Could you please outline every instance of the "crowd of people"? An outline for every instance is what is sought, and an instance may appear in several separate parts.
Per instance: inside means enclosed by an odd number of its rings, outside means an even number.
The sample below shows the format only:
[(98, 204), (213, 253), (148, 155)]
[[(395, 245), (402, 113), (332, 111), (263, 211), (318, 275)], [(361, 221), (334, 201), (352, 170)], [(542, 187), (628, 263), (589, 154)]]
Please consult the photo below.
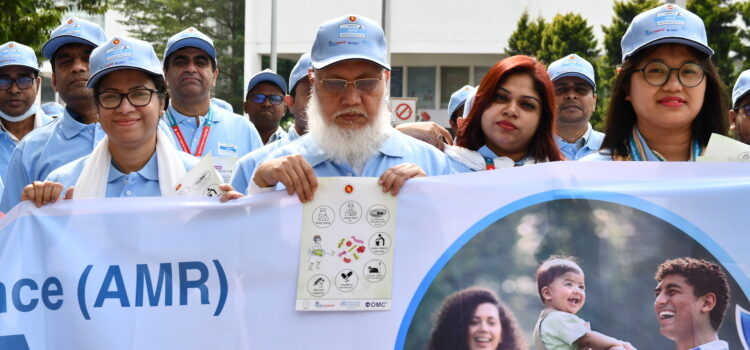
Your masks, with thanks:
[[(546, 66), (532, 57), (520, 55), (504, 58), (491, 67), (477, 87), (465, 86), (454, 93), (449, 104), (451, 131), (431, 122), (392, 126), (387, 90), (390, 73), (385, 35), (378, 24), (364, 17), (344, 16), (321, 24), (310, 52), (301, 56), (288, 81), (269, 69), (259, 72), (249, 80), (243, 108), (249, 117), (234, 114), (231, 106), (210, 96), (218, 75), (217, 54), (212, 39), (192, 27), (170, 37), (161, 62), (149, 43), (125, 37), (107, 38), (100, 26), (77, 18), (68, 19), (55, 29), (40, 51), (52, 65), (52, 83), (66, 107), (55, 119), (35, 104), (40, 82), (38, 65), (33, 49), (13, 41), (0, 46), (0, 177), (4, 183), (0, 212), (7, 212), (22, 200), (32, 200), (39, 206), (65, 198), (171, 195), (170, 187), (203, 156), (211, 153), (215, 167), (225, 181), (223, 200), (284, 188), (304, 202), (313, 198), (319, 176), (377, 176), (384, 191), (397, 194), (408, 178), (504, 168), (553, 161), (694, 161), (702, 154), (712, 133), (726, 135), (731, 127), (742, 142), (750, 139), (750, 72), (741, 73), (732, 93), (731, 106), (712, 60), (702, 19), (672, 3), (636, 15), (622, 40), (622, 66), (614, 81), (604, 133), (594, 130), (589, 120), (596, 106), (596, 77), (592, 64), (572, 53)], [(294, 125), (285, 132), (278, 124), (288, 108), (294, 116)], [(98, 181), (94, 192), (84, 190), (93, 178)]]
[[(314, 198), (318, 176), (375, 176), (384, 191), (396, 195), (409, 178), (488, 170), (557, 161), (695, 161), (704, 151), (712, 133), (726, 135), (731, 127), (742, 142), (750, 141), (750, 71), (741, 73), (729, 100), (712, 60), (703, 22), (698, 16), (671, 3), (638, 14), (622, 39), (622, 65), (614, 82), (604, 133), (594, 130), (589, 120), (596, 106), (596, 80), (592, 64), (572, 53), (547, 66), (533, 57), (520, 55), (502, 59), (490, 68), (478, 87), (464, 86), (453, 94), (448, 107), (453, 135), (434, 123), (392, 126), (387, 89), (391, 71), (383, 29), (371, 19), (348, 14), (321, 24), (309, 53), (302, 55), (287, 81), (269, 69), (252, 76), (246, 91), (244, 110), (250, 119), (234, 113), (228, 104), (210, 97), (218, 76), (217, 55), (212, 39), (192, 27), (170, 37), (161, 61), (150, 43), (127, 37), (107, 37), (99, 25), (71, 17), (54, 30), (40, 52), (52, 65), (52, 84), (66, 106), (36, 106), (41, 78), (34, 50), (18, 42), (0, 45), (0, 212), (7, 212), (21, 201), (29, 200), (40, 206), (64, 199), (118, 197), (163, 196), (204, 156), (211, 153), (217, 170), (224, 180), (222, 201), (281, 189), (305, 202)], [(705, 283), (705, 274), (718, 271), (712, 263), (687, 258), (664, 262), (657, 274), (655, 311), (663, 334), (680, 348), (723, 349), (727, 346), (715, 336), (727, 305), (728, 292), (724, 275)], [(543, 263), (536, 275), (544, 310), (534, 331), (537, 349), (563, 349), (583, 347), (598, 349), (633, 349), (629, 343), (595, 331), (574, 314), (585, 304), (584, 272), (574, 261), (558, 258)], [(449, 296), (441, 309), (429, 349), (525, 349), (523, 332), (511, 312), (492, 290), (474, 287)], [(294, 125), (286, 132), (278, 126), (287, 107), (294, 116)], [(685, 303), (698, 301), (704, 304), (693, 307)]]

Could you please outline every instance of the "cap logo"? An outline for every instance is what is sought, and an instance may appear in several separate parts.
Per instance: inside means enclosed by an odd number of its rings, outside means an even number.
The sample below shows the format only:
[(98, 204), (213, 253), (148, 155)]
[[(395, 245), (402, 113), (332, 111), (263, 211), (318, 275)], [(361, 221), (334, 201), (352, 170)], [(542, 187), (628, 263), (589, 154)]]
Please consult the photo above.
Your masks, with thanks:
[(188, 30), (189, 32), (193, 32), (195, 30), (193, 28), (189, 28)]
[(674, 5), (673, 4), (669, 4), (665, 7), (668, 9), (670, 9), (670, 10), (674, 8)]
[(120, 40), (118, 39), (114, 39), (113, 42), (114, 45), (118, 45), (120, 42)]
[(73, 22), (72, 18), (71, 20), (70, 18), (67, 22), (68, 24), (72, 24)]
[(9, 48), (13, 48), (14, 46), (15, 45), (11, 43), (10, 45), (9, 43)]
[(572, 54), (569, 58), (569, 59), (574, 60), (575, 58)]
[(349, 21), (353, 23), (354, 21), (355, 23), (357, 19), (356, 16), (349, 16)]

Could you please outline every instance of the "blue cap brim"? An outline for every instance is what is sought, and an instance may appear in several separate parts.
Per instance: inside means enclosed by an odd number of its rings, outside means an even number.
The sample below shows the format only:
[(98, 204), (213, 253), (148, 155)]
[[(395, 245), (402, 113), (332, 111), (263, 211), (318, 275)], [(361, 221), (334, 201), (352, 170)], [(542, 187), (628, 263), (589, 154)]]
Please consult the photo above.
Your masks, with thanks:
[(732, 109), (735, 109), (739, 107), (738, 104), (741, 101), (746, 97), (750, 95), (750, 89), (735, 99), (734, 103), (733, 101)]
[(633, 56), (644, 49), (653, 46), (663, 44), (680, 44), (685, 45), (691, 47), (708, 56), (712, 56), (714, 52), (711, 48), (700, 43), (695, 41), (683, 38), (675, 37), (663, 37), (642, 45), (642, 46), (637, 49), (626, 56), (625, 59), (627, 59)]
[(95, 48), (99, 46), (91, 41), (75, 36), (63, 35), (54, 38), (50, 40), (43, 46), (42, 51), (42, 55), (49, 60), (51, 60), (57, 50), (61, 47), (67, 44), (82, 44), (91, 46)]
[(553, 79), (552, 80), (553, 82), (559, 79), (566, 77), (574, 77), (579, 78), (583, 80), (593, 87), (594, 90), (596, 90), (596, 85), (590, 78), (585, 75), (581, 73), (575, 72), (567, 72), (559, 75)]
[(174, 43), (165, 54), (164, 59), (163, 65), (165, 65), (170, 55), (176, 51), (183, 48), (188, 47), (194, 47), (202, 50), (209, 54), (210, 57), (216, 61), (216, 52), (214, 47), (207, 42), (203, 40), (193, 37), (189, 37), (180, 40)]
[(354, 54), (348, 55), (343, 55), (331, 57), (322, 61), (312, 62), (313, 69), (322, 69), (333, 64), (338, 63), (343, 61), (359, 59), (368, 61), (376, 64), (390, 71), (391, 67), (387, 63), (374, 60), (370, 57), (364, 55)]
[(258, 85), (265, 82), (274, 84), (280, 89), (283, 94), (287, 94), (286, 87), (286, 81), (280, 76), (276, 74), (270, 73), (262, 73), (254, 77), (249, 83), (246, 92), (247, 95), (250, 91)]
[(154, 75), (161, 76), (161, 72), (153, 72), (143, 68), (139, 67), (132, 66), (128, 66), (122, 65), (124, 66), (116, 66), (109, 68), (104, 69), (97, 72), (88, 79), (86, 86), (88, 88), (93, 88), (97, 81), (99, 80), (107, 74), (118, 70), (129, 69), (138, 70), (143, 72), (149, 75)]

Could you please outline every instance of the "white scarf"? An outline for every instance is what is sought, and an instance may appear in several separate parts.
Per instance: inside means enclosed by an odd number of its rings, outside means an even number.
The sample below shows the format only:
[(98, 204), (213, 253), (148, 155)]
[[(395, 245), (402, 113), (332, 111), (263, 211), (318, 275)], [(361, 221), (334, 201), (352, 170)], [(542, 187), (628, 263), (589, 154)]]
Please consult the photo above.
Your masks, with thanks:
[[(463, 147), (450, 145), (445, 144), (444, 147), (444, 152), (448, 157), (474, 171), (479, 171), (486, 170), (487, 167), (485, 157), (477, 151), (472, 150)], [(494, 164), (496, 169), (514, 167), (516, 163), (511, 158), (503, 156), (501, 157), (494, 158)], [(533, 164), (537, 162), (532, 157), (528, 157), (524, 164)]]
[[(77, 181), (76, 182), (73, 196), (75, 199), (92, 198), (104, 198), (106, 194), (106, 190), (111, 164), (111, 154), (108, 147), (108, 138), (106, 135), (92, 152)], [(168, 141), (169, 137), (159, 128), (157, 129), (156, 154), (157, 158), (159, 185), (162, 196), (166, 196), (174, 193), (173, 186), (179, 182), (186, 174), (186, 169), (178, 153), (173, 144)]]
[(20, 115), (18, 116), (11, 116), (5, 113), (0, 110), (0, 118), (4, 119), (11, 122), (20, 122), (37, 113), (38, 108), (39, 109), (37, 104), (33, 104), (30, 108)]

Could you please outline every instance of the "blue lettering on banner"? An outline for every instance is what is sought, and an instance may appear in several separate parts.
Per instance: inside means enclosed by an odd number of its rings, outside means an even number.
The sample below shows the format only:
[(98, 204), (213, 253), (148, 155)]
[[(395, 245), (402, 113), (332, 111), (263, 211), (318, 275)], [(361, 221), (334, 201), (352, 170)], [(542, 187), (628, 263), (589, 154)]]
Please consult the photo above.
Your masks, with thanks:
[(159, 272), (155, 290), (154, 289), (150, 276), (148, 265), (144, 264), (138, 264), (137, 267), (136, 292), (136, 307), (143, 307), (143, 298), (144, 288), (146, 288), (150, 307), (158, 306), (162, 288), (164, 288), (164, 306), (172, 306), (172, 273), (171, 264), (167, 263), (161, 263), (159, 266)]
[[(39, 298), (33, 296), (35, 291), (39, 290), (37, 282), (28, 278), (22, 278), (15, 283), (11, 290), (11, 301), (16, 311), (23, 312), (32, 312), (39, 304)], [(62, 296), (63, 293), (61, 284), (58, 278), (50, 277), (43, 282), (40, 296), (45, 307), (50, 310), (57, 310), (62, 306), (63, 300), (59, 298), (52, 299), (51, 297)], [(0, 313), (7, 313), (7, 290), (4, 284), (0, 282)]]

